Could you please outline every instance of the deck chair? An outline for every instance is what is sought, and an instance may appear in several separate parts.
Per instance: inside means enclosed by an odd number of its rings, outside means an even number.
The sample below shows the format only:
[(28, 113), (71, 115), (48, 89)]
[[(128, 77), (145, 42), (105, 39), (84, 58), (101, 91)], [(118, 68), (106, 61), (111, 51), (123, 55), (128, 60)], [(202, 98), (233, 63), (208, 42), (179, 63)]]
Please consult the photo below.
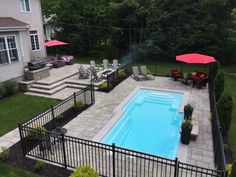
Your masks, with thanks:
[(109, 66), (108, 59), (103, 59), (103, 61), (102, 65), (104, 70), (109, 68)]
[(93, 60), (91, 60), (90, 63), (90, 69), (94, 68), (95, 69), (98, 71), (99, 69), (96, 65), (95, 61)]
[(86, 69), (84, 69), (83, 65), (80, 65), (79, 70), (79, 79), (88, 79), (90, 75), (90, 72)]
[(91, 69), (92, 78), (91, 81), (94, 82), (98, 82), (102, 81), (102, 75), (99, 76), (97, 73), (96, 69), (92, 68)]
[(139, 70), (137, 66), (133, 66), (132, 68), (133, 76), (132, 74), (133, 79), (137, 80), (135, 81), (140, 81), (145, 79), (144, 76), (140, 75)]
[(154, 76), (149, 74), (148, 74), (146, 66), (142, 66), (140, 67), (141, 75), (143, 75), (146, 80), (153, 80), (154, 78)]
[(118, 69), (120, 66), (120, 64), (119, 64), (117, 59), (113, 59), (113, 65), (112, 63), (113, 69)]

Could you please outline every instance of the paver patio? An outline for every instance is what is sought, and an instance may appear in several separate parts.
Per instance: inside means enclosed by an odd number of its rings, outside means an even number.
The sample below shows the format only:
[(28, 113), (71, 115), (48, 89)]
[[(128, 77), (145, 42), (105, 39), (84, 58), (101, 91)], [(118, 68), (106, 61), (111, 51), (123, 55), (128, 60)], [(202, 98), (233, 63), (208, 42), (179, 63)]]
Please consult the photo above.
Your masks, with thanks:
[(196, 141), (192, 141), (188, 147), (187, 160), (186, 162), (195, 165), (208, 168), (214, 168), (214, 163), (213, 144), (211, 128), (209, 98), (208, 93), (208, 89), (200, 89), (194, 88), (185, 85), (180, 82), (174, 82), (171, 78), (163, 77), (156, 77), (155, 80), (139, 82), (136, 81), (131, 78), (129, 78), (124, 81), (109, 93), (96, 92), (96, 103), (88, 109), (79, 115), (66, 125), (64, 126), (68, 131), (67, 135), (92, 140), (115, 114), (113, 111), (136, 87), (142, 86), (163, 89), (185, 91), (189, 91), (189, 99), (188, 101), (194, 105), (193, 120), (198, 121), (199, 127), (199, 133), (198, 137)]

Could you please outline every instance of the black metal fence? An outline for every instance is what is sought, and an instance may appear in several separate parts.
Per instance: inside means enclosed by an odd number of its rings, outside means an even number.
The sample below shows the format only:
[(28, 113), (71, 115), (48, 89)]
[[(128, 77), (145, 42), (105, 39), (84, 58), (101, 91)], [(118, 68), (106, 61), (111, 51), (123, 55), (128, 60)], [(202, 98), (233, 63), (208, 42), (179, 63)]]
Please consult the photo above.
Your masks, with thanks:
[(125, 65), (121, 67), (120, 67), (112, 72), (110, 72), (107, 76), (107, 87), (106, 91), (108, 92), (110, 91), (125, 79), (129, 77), (131, 73), (130, 72), (128, 68), (128, 65), (127, 64)]
[(210, 103), (212, 118), (211, 117), (212, 125), (212, 130), (214, 147), (214, 151), (215, 163), (218, 169), (223, 171), (225, 176), (227, 176), (226, 160), (224, 150), (224, 146), (223, 137), (221, 132), (221, 128), (219, 120), (218, 109), (217, 111), (217, 106), (214, 89), (213, 88), (213, 83), (212, 79), (210, 79), (209, 86), (209, 93)]
[(95, 103), (94, 86), (95, 85), (91, 84), (85, 88), (80, 90), (54, 106), (51, 106), (51, 108), (35, 116), (29, 120), (21, 124), (21, 126), (25, 127), (36, 128), (42, 127), (42, 126), (48, 130), (52, 130), (52, 129), (56, 128), (57, 125), (62, 125), (69, 121), (82, 111), (90, 106)]
[(53, 132), (38, 130), (37, 135), (33, 142), (28, 136), (33, 129), (29, 127), (20, 125), (19, 128), (21, 136), (22, 145), (25, 155), (45, 160), (65, 167), (76, 168), (80, 166), (88, 165), (95, 169), (101, 176), (112, 177), (162, 177), (223, 177), (223, 173), (220, 171), (199, 167), (179, 162), (178, 159), (173, 160), (131, 150), (110, 145), (100, 143), (64, 135)]
[[(22, 147), (24, 155), (40, 159), (66, 167), (75, 168), (82, 166), (88, 165), (95, 169), (101, 176), (108, 177), (191, 177), (226, 177), (225, 159), (224, 156), (222, 136), (220, 130), (216, 106), (211, 85), (210, 88), (210, 94), (212, 114), (213, 134), (215, 149), (215, 161), (218, 166), (218, 170), (203, 168), (178, 161), (178, 159), (173, 160), (160, 157), (153, 155), (135, 151), (115, 146), (115, 145), (109, 145), (83, 139), (67, 136), (62, 133), (58, 133), (52, 130), (57, 126), (62, 124), (71, 119), (66, 116), (75, 113), (77, 114), (81, 107), (77, 107), (74, 105), (81, 105), (81, 102), (88, 106), (92, 105), (95, 101), (94, 92), (94, 86), (90, 84), (90, 86), (76, 93), (50, 109), (36, 116), (32, 119), (19, 125), (19, 129)], [(48, 130), (38, 128), (39, 126), (44, 127)]]

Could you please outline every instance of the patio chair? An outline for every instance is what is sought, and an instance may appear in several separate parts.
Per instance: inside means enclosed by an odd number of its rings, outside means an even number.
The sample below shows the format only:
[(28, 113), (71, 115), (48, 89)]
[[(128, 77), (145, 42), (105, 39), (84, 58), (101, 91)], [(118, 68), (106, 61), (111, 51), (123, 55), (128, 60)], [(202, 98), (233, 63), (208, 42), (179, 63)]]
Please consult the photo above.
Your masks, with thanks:
[(172, 68), (171, 71), (171, 77), (175, 79), (173, 80), (176, 81), (181, 78), (181, 72), (176, 68)]
[(140, 75), (139, 70), (137, 66), (133, 66), (132, 68), (133, 76), (132, 74), (133, 79), (135, 79), (137, 81), (141, 81), (145, 79), (144, 76)]
[(194, 80), (193, 83), (193, 87), (196, 86), (200, 89), (204, 87), (206, 88), (208, 82), (208, 78), (206, 77), (203, 78), (198, 80)]
[(90, 80), (93, 82), (98, 82), (102, 81), (102, 75), (98, 75), (96, 69), (92, 68), (91, 69), (91, 73), (93, 78)]
[(94, 60), (91, 60), (90, 63), (90, 69), (92, 69), (92, 68), (96, 70), (97, 72), (99, 69), (96, 65), (96, 64)]
[(84, 69), (83, 65), (80, 65), (79, 70), (79, 79), (88, 79), (90, 75), (90, 73), (88, 69)]
[(117, 59), (113, 59), (113, 65), (112, 63), (113, 69), (118, 69), (120, 66), (120, 64), (119, 64)]
[(109, 68), (109, 66), (108, 59), (103, 59), (103, 61), (102, 65), (104, 70)]
[(154, 80), (154, 76), (150, 74), (148, 74), (146, 66), (142, 66), (140, 67), (141, 75), (143, 75), (146, 80)]

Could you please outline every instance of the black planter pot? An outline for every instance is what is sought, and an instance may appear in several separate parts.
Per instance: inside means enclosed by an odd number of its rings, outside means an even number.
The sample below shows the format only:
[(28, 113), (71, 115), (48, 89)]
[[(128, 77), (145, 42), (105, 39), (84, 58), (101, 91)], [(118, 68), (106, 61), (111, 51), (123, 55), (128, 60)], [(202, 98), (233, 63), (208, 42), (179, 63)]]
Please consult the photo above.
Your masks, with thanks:
[(192, 129), (187, 128), (183, 128), (182, 126), (181, 137), (181, 141), (183, 144), (187, 144), (187, 146), (190, 142), (191, 134)]

